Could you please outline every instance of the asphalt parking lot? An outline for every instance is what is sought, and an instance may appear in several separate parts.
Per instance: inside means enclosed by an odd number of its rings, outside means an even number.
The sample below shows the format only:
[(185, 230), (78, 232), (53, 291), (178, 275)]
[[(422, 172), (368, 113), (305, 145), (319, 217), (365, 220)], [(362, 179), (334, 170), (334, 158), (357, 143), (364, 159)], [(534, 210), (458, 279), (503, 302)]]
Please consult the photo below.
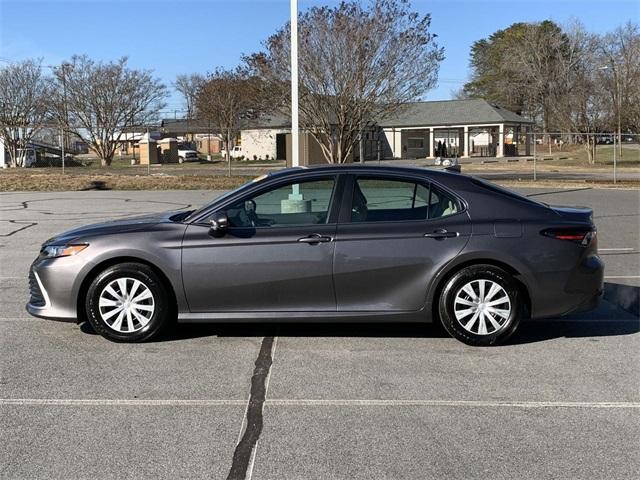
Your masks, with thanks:
[[(0, 359), (1, 478), (246, 478), (261, 479), (391, 479), (636, 478), (640, 467), (640, 326), (639, 317), (606, 300), (597, 311), (566, 318), (525, 323), (506, 347), (471, 348), (443, 335), (436, 327), (420, 325), (185, 325), (162, 342), (134, 345), (109, 343), (86, 326), (31, 318), (25, 311), (28, 267), (45, 239), (65, 229), (109, 218), (199, 205), (216, 195), (212, 192), (193, 191), (147, 192), (98, 192), (0, 193)], [(527, 190), (523, 192), (548, 203), (593, 206), (610, 290), (621, 284), (635, 296), (640, 286), (640, 193), (636, 190)]]

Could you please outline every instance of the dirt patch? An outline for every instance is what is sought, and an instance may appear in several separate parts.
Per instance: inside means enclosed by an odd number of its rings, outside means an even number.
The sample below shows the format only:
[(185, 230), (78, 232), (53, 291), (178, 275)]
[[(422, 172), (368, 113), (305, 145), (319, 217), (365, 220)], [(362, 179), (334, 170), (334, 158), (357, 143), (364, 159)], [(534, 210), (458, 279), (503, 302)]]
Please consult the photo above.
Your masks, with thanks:
[(69, 191), (92, 190), (163, 190), (176, 189), (193, 190), (197, 189), (216, 190), (226, 190), (235, 188), (247, 182), (252, 177), (240, 176), (191, 176), (183, 175), (179, 176), (159, 175), (123, 175), (106, 173), (93, 175), (85, 174), (35, 173), (27, 173), (23, 172), (0, 172), (0, 191)]

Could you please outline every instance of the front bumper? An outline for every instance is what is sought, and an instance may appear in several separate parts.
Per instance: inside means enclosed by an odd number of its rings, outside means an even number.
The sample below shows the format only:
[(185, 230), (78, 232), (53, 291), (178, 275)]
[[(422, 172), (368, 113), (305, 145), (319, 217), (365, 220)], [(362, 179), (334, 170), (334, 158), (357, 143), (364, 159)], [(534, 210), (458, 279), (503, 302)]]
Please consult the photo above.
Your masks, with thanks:
[(87, 266), (79, 256), (75, 256), (56, 258), (37, 258), (30, 267), (29, 276), (30, 299), (26, 305), (27, 312), (36, 317), (75, 321), (77, 317), (77, 297), (82, 270)]

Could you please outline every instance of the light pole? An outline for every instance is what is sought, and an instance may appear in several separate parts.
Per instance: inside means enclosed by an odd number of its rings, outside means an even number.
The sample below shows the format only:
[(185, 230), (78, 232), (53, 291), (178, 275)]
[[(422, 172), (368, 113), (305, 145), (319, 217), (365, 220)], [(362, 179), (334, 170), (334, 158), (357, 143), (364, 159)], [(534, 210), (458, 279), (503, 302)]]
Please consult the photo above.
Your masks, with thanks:
[(613, 162), (613, 180), (615, 184), (617, 180), (617, 159), (622, 157), (621, 122), (621, 92), (619, 74), (616, 64), (613, 59), (610, 59), (610, 65), (606, 65), (599, 68), (599, 70), (612, 70), (616, 86), (614, 103), (616, 104), (617, 116), (617, 143), (618, 155), (616, 156), (615, 134), (614, 137)]
[(621, 137), (621, 88), (618, 68), (614, 60), (612, 58), (610, 61), (610, 65), (606, 65), (599, 68), (601, 70), (612, 70), (615, 82), (615, 99), (614, 103), (616, 104), (617, 122), (618, 151), (618, 156), (620, 159), (622, 155), (621, 144), (622, 144)]
[(292, 124), (291, 128), (292, 140), (292, 167), (299, 167), (299, 122), (298, 99), (298, 13), (297, 0), (290, 0), (291, 30), (291, 83), (291, 116)]
[(68, 116), (66, 102), (66, 68), (73, 66), (67, 63), (62, 63), (59, 67), (52, 65), (44, 65), (48, 68), (55, 72), (56, 69), (60, 68), (63, 91), (62, 106), (62, 113), (63, 119), (60, 123), (61, 141), (60, 140), (62, 173), (65, 174), (65, 149), (67, 141), (66, 134), (66, 130), (65, 126), (68, 122)]

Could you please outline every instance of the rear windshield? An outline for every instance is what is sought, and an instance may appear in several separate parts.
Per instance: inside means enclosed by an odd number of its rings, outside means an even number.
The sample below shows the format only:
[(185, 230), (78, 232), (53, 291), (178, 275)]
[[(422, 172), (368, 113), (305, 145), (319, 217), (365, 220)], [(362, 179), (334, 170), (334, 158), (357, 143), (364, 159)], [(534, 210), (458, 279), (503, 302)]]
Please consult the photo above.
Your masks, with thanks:
[(521, 201), (540, 206), (547, 207), (549, 206), (545, 204), (534, 200), (530, 198), (508, 189), (499, 186), (485, 180), (473, 177), (471, 181), (476, 185), (487, 190)]

